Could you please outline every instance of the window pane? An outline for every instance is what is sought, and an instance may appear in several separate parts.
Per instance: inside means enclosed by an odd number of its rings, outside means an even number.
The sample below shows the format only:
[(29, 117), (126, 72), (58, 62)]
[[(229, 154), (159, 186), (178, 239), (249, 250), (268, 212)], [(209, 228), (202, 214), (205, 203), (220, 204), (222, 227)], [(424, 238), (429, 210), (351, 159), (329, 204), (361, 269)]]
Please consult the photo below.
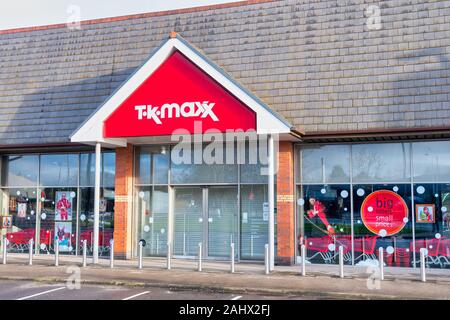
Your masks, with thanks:
[(40, 159), (40, 165), (41, 169), (40, 174), (40, 186), (76, 186), (78, 182), (78, 154), (62, 154), (60, 155), (42, 155)]
[[(188, 152), (186, 158), (188, 163), (175, 163), (172, 158), (179, 155), (177, 150), (173, 150), (172, 154), (171, 183), (178, 184), (185, 184), (192, 183), (196, 184), (203, 183), (237, 183), (238, 179), (238, 171), (237, 164), (226, 164), (226, 152), (223, 152), (222, 157), (217, 153), (212, 152), (210, 153), (217, 157), (217, 162), (210, 164), (205, 163), (203, 160), (202, 152), (188, 147), (182, 151), (180, 157), (184, 157), (184, 152)], [(196, 161), (202, 164), (195, 164), (194, 159), (200, 159)], [(220, 165), (216, 163), (220, 161)]]
[(305, 243), (307, 251), (307, 261), (314, 263), (338, 264), (338, 250), (339, 246), (343, 246), (344, 250), (344, 262), (351, 265), (351, 222), (350, 185), (330, 185), (326, 186), (314, 185), (304, 185), (299, 191), (300, 196), (297, 202), (299, 210), (299, 219), (303, 224), (298, 243), (299, 244), (298, 253), (300, 256), (300, 245)]
[(136, 151), (136, 184), (151, 184), (151, 168), (152, 164), (151, 160), (152, 160), (151, 154), (147, 148), (141, 147), (143, 148), (137, 148)]
[[(100, 217), (99, 222), (100, 226), (99, 235), (99, 255), (105, 257), (109, 257), (110, 241), (113, 237), (114, 225), (114, 188), (100, 188)], [(88, 254), (92, 254), (93, 244), (94, 205), (94, 187), (80, 188), (81, 195), (80, 200), (80, 213), (78, 219), (79, 226), (78, 247), (78, 252), (82, 255), (83, 241), (86, 240)]]
[(136, 149), (136, 168), (137, 184), (145, 185), (154, 184), (168, 184), (169, 156), (169, 147), (165, 146), (153, 146), (151, 147), (141, 147)]
[(137, 204), (136, 208), (139, 219), (139, 239), (143, 239), (146, 241), (146, 245), (143, 250), (144, 256), (162, 256), (166, 255), (167, 251), (168, 213), (168, 187), (142, 187), (137, 189), (137, 196), (136, 198)]
[(153, 183), (156, 184), (167, 184), (168, 182), (168, 178), (169, 158), (168, 151), (164, 151), (167, 153), (165, 154), (154, 154), (153, 157)]
[(115, 153), (113, 152), (102, 153), (102, 178), (101, 185), (104, 187), (114, 188), (115, 186)]
[[(80, 155), (80, 186), (95, 186), (95, 153), (85, 153)], [(101, 185), (107, 187), (113, 188), (115, 185), (115, 152), (106, 152), (102, 154), (102, 159), (101, 164), (102, 168), (101, 181)]]
[[(378, 258), (377, 252), (378, 248), (383, 247), (384, 251), (384, 261), (387, 266), (410, 267), (413, 260), (412, 243), (412, 231), (411, 190), (411, 184), (367, 184), (365, 185), (354, 185), (353, 193), (354, 207), (355, 265), (366, 265), (372, 261), (376, 263)], [(380, 213), (372, 222), (368, 221), (365, 222), (361, 215), (361, 208), (365, 200), (375, 191), (381, 191), (376, 200), (377, 206)], [(397, 215), (391, 212), (389, 201), (392, 203), (391, 208), (401, 208), (406, 204), (409, 214), (407, 220), (399, 221), (394, 220)], [(382, 193), (399, 195), (404, 202), (400, 207), (397, 199), (395, 204), (391, 197)], [(375, 227), (375, 230), (369, 230), (365, 223), (370, 223), (369, 227)], [(388, 216), (390, 219), (380, 219), (384, 216)], [(372, 209), (374, 213), (378, 209)], [(400, 232), (397, 228), (401, 228)]]
[(440, 141), (438, 142), (425, 142), (413, 143), (413, 160), (414, 180), (418, 182), (433, 182), (437, 181), (442, 182), (450, 181), (450, 141)]
[(427, 266), (435, 268), (450, 268), (450, 184), (414, 184), (414, 200), (415, 204), (414, 208), (415, 228), (415, 236), (416, 266), (419, 266), (419, 256), (421, 248), (426, 248), (428, 252)]
[[(8, 247), (8, 252), (28, 252), (29, 247), (28, 243), (30, 239), (35, 240), (36, 230), (36, 222), (37, 218), (36, 213), (36, 206), (37, 200), (35, 188), (12, 188), (8, 189), (0, 190), (1, 213), (4, 219), (8, 219), (9, 223), (8, 227), (3, 229), (9, 242)], [(41, 243), (50, 243), (43, 240)]]
[(264, 258), (264, 247), (268, 240), (268, 197), (267, 185), (243, 185), (241, 188), (241, 259), (246, 260), (260, 260)]
[(350, 148), (349, 146), (341, 145), (331, 145), (327, 146), (302, 147), (302, 183), (336, 183), (349, 182)]
[(365, 182), (371, 182), (375, 183), (386, 182), (406, 182), (410, 181), (410, 147), (409, 143), (391, 143), (387, 144), (364, 144), (352, 146), (352, 165), (353, 181), (358, 183)]
[(85, 154), (81, 154), (80, 157), (80, 185), (83, 186), (94, 186), (95, 176), (95, 154), (93, 153), (87, 153)]
[(76, 238), (77, 197), (76, 188), (45, 188), (41, 190), (40, 198), (41, 204), (40, 225), (41, 233), (45, 233), (52, 241), (50, 246), (40, 246), (41, 253), (54, 252), (56, 239), (58, 239), (60, 252), (66, 254), (75, 254)]
[(18, 156), (7, 156), (3, 157), (2, 162), (2, 185), (7, 186), (15, 187), (16, 186), (35, 186), (37, 185), (39, 165), (39, 157), (34, 155), (30, 156), (16, 155)]
[(245, 158), (242, 163), (240, 168), (241, 176), (241, 183), (249, 183), (266, 184), (268, 181), (268, 177), (267, 173), (268, 167), (268, 160), (261, 157), (267, 157), (267, 148), (259, 149), (258, 146), (253, 143), (246, 142), (245, 149), (243, 150)]

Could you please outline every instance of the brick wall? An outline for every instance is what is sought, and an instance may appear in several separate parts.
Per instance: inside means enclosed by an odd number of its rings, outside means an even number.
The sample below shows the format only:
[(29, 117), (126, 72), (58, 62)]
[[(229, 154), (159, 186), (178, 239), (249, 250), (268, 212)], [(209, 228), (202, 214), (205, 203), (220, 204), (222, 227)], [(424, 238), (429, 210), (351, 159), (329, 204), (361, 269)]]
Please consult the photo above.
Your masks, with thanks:
[(295, 228), (294, 181), (294, 147), (292, 143), (284, 141), (286, 142), (280, 142), (278, 156), (277, 192), (277, 263), (282, 265), (291, 264), (294, 262), (295, 250)]
[(114, 247), (115, 256), (120, 259), (127, 259), (131, 258), (131, 229), (133, 177), (133, 145), (129, 145), (126, 147), (116, 149), (116, 165), (115, 188), (114, 239), (115, 246)]

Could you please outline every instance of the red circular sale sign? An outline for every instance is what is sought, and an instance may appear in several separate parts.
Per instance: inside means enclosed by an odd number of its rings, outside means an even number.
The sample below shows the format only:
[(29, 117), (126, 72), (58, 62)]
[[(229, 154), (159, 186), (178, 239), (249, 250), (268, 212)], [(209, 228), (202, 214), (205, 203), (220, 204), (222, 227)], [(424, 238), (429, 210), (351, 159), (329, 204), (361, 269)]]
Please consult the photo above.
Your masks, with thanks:
[(372, 193), (366, 197), (361, 207), (361, 217), (364, 224), (372, 233), (382, 236), (382, 237), (394, 235), (402, 230), (408, 221), (408, 208), (403, 198), (396, 193), (388, 190), (380, 190)]

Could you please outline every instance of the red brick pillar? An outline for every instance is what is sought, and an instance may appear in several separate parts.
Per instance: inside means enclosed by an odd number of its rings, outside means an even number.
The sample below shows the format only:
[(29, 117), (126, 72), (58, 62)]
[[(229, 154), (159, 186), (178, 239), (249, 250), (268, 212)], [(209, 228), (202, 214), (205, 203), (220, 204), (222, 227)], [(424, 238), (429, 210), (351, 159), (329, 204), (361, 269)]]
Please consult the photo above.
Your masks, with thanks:
[(131, 236), (132, 207), (133, 185), (133, 145), (129, 145), (126, 147), (116, 149), (116, 162), (115, 185), (115, 201), (114, 224), (114, 248), (115, 256), (120, 259), (130, 259), (132, 255), (131, 248), (132, 241)]
[(294, 196), (295, 192), (294, 171), (294, 145), (290, 142), (284, 141), (280, 141), (279, 147), (278, 158), (277, 187), (277, 263), (281, 265), (291, 265), (294, 263), (295, 255), (295, 211)]

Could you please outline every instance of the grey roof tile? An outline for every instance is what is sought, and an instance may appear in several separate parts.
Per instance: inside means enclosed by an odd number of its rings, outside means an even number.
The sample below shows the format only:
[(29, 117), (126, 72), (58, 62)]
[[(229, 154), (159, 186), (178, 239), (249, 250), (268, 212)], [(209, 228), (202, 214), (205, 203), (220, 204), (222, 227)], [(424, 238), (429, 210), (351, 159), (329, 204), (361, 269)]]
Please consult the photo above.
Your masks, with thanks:
[(175, 30), (257, 96), (301, 130), (306, 132), (398, 128), (425, 126), (449, 126), (450, 74), (450, 1), (394, 0), (380, 2), (382, 21), (382, 30), (368, 30), (366, 17), (367, 1), (357, 0), (342, 2), (331, 0), (313, 1), (282, 0), (272, 2), (210, 10), (83, 25), (81, 30), (57, 28), (0, 35), (0, 145), (63, 142), (67, 142), (71, 133), (139, 66), (170, 31)]

